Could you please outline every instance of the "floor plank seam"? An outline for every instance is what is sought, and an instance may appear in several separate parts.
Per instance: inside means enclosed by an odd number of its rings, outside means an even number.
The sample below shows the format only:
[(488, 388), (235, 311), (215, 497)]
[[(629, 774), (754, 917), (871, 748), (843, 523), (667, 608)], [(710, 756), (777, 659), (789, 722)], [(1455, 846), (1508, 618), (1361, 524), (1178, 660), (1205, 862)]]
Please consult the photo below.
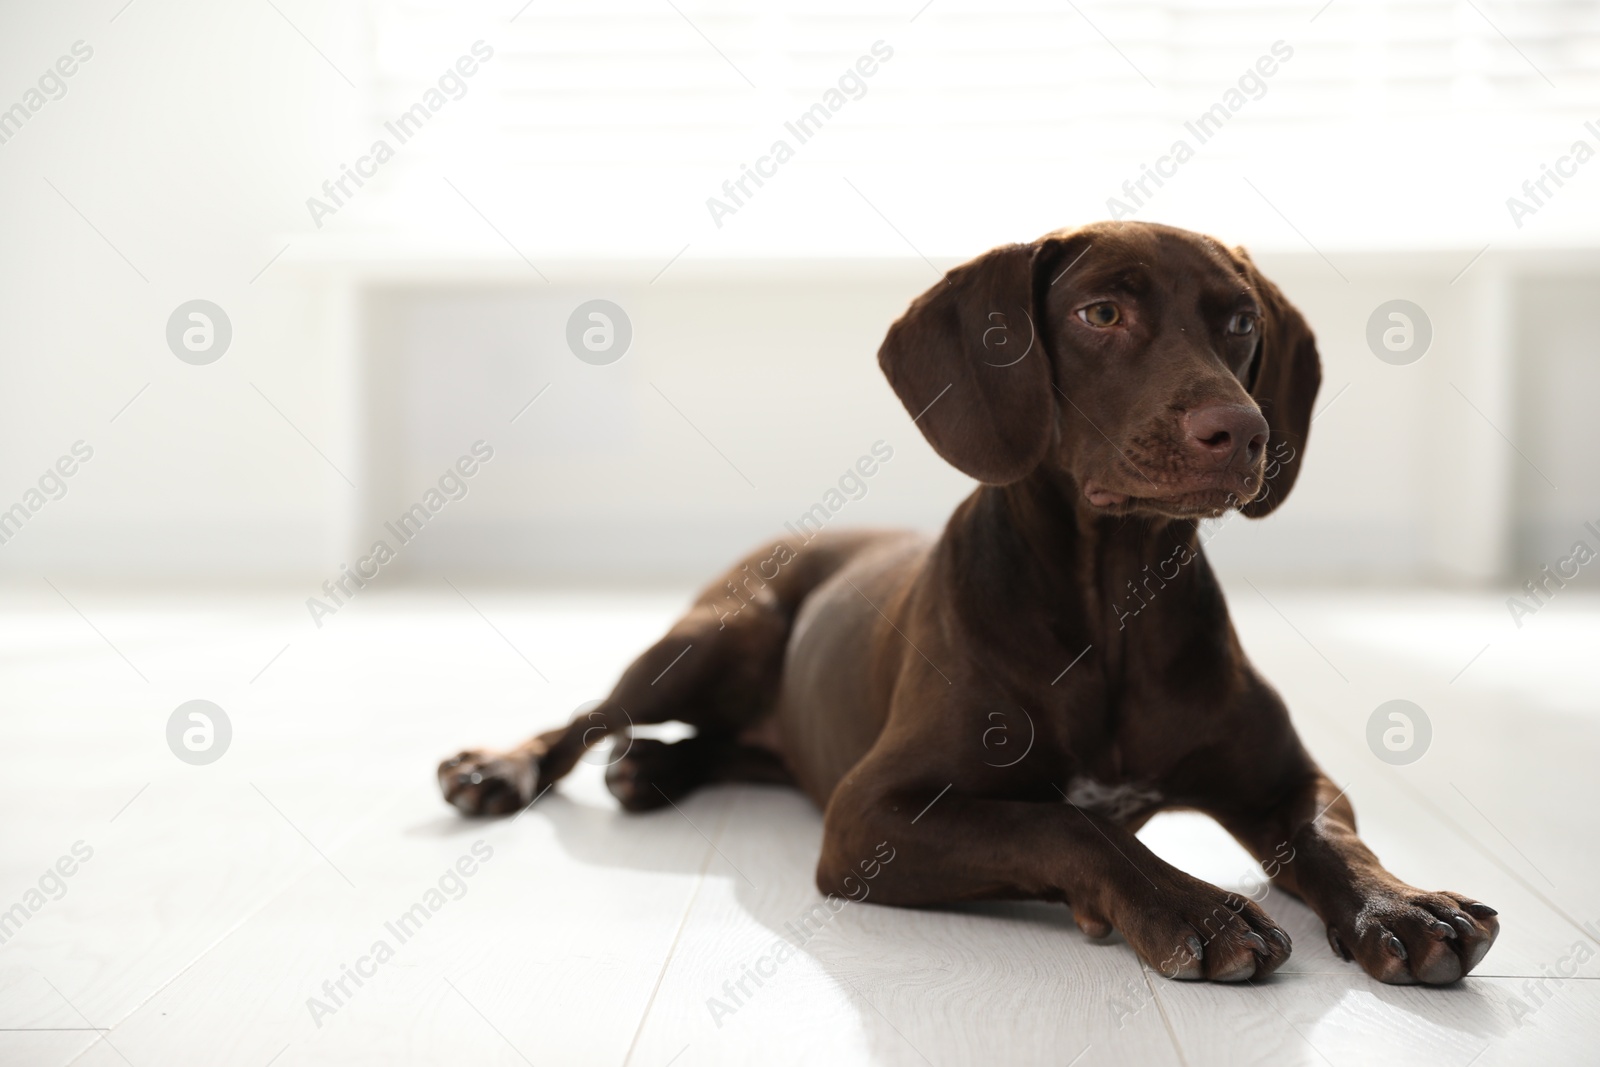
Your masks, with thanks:
[[(695, 887), (686, 906), (642, 1014), (621, 1067), (629, 1067), (631, 1060), (673, 959), (682, 936), (705, 882), (713, 857), (719, 854), (715, 842), (720, 839), (736, 798), (731, 795), (724, 805), (712, 837), (707, 843), (707, 847)], [(686, 1051), (687, 1046), (675, 1056), (674, 1061)]]
[(1168, 1034), (1181, 1067), (1190, 1067), (1178, 1037), (1157, 989), (1151, 978), (1150, 970), (1140, 960), (1137, 964)]

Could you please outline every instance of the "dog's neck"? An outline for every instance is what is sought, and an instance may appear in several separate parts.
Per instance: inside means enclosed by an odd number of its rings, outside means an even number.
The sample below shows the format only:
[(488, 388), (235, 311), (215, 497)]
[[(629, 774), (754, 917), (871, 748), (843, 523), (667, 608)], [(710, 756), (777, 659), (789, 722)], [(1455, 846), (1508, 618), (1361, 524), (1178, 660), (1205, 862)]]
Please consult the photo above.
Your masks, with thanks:
[(1015, 528), (1036, 557), (1065, 563), (1093, 565), (1098, 571), (1139, 571), (1162, 560), (1177, 546), (1184, 545), (1198, 551), (1198, 523), (1194, 520), (1162, 516), (1151, 513), (1112, 515), (1087, 501), (1080, 484), (1067, 472), (1041, 467), (1020, 481), (994, 490), (1002, 497), (1003, 519)]
[(1197, 521), (1148, 515), (1107, 516), (1085, 499), (1080, 485), (1065, 472), (1041, 469), (1008, 486), (981, 486), (953, 516), (946, 537), (959, 578), (990, 590), (1001, 589), (1017, 598), (1013, 603), (1044, 602), (1083, 618), (1094, 632), (1123, 630), (1160, 600), (1175, 609), (1195, 596), (1214, 596), (1215, 583), (1202, 558)]

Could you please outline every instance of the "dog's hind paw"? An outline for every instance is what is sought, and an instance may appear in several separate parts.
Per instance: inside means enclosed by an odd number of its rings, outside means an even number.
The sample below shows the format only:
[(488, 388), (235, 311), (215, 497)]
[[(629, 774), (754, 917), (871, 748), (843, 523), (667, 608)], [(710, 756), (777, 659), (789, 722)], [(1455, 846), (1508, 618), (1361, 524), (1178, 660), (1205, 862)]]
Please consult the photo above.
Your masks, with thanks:
[(1399, 885), (1366, 897), (1358, 914), (1328, 926), (1330, 947), (1344, 959), (1357, 961), (1372, 977), (1389, 984), (1447, 985), (1466, 975), (1483, 959), (1500, 933), (1495, 909), (1456, 893), (1429, 893)]
[(438, 781), (445, 800), (467, 815), (503, 815), (519, 810), (534, 800), (537, 783), (537, 772), (534, 759), (520, 752), (497, 752), (486, 750), (466, 750), (440, 763), (437, 773)]

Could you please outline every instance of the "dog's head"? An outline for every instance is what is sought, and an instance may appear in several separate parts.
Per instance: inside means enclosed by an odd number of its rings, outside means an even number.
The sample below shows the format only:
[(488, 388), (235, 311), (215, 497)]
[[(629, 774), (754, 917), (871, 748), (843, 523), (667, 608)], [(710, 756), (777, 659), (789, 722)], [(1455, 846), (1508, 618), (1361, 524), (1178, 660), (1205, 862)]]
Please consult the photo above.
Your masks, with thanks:
[(1269, 513), (1284, 499), (1298, 474), (1321, 372), (1315, 341), (1303, 318), (1244, 253), (1202, 235), (1154, 224), (1106, 222), (996, 249), (952, 270), (892, 326), (879, 352), (879, 365), (933, 447), (954, 466), (988, 484), (1008, 484), (1049, 463), (1072, 477), (1088, 507), (1110, 514), (1141, 512), (1184, 518), (1218, 515), (1235, 506), (1253, 518)]

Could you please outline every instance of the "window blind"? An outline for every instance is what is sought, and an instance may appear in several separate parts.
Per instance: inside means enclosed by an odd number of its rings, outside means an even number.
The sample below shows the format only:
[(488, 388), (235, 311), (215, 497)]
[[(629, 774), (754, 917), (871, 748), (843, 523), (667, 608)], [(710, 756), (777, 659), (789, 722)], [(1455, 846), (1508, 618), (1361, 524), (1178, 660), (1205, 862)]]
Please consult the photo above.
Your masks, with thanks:
[[(554, 254), (669, 254), (687, 243), (703, 253), (953, 254), (1116, 212), (1276, 240), (1400, 247), (1524, 241), (1569, 242), (1600, 238), (1600, 164), (1575, 174), (1518, 226), (1505, 202), (1583, 137), (1600, 149), (1600, 66), (1600, 3), (1468, 0), (1176, 3), (825, 0), (803, 4), (649, 0), (464, 4), (433, 0), (370, 0), (363, 42), (367, 118), (353, 145), (406, 111), (481, 39), (494, 53), (388, 166), (356, 225), (462, 224), (463, 199), (530, 246)], [(793, 153), (734, 201), (726, 192), (782, 140)], [(821, 103), (828, 114), (802, 143), (785, 127)], [(859, 73), (874, 48), (891, 53)], [(1192, 154), (1162, 163), (1182, 141)]]

